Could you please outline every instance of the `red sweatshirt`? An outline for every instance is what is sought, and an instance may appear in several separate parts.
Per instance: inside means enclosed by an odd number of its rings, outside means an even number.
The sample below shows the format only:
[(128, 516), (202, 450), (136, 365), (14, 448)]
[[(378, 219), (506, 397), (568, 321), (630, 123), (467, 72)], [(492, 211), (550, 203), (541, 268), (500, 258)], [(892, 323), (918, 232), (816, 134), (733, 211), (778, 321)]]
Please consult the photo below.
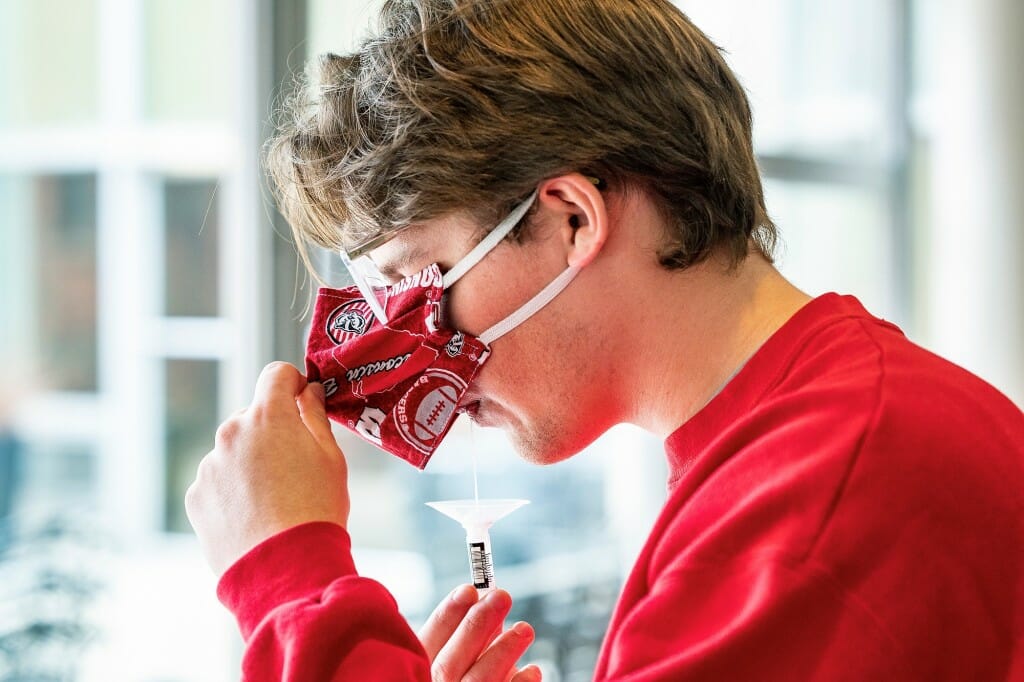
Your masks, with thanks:
[[(1024, 680), (1024, 415), (1010, 401), (973, 375), (908, 342), (896, 327), (870, 316), (854, 298), (828, 294), (808, 303), (761, 347), (727, 386), (702, 410), (667, 439), (671, 494), (628, 580), (611, 621), (594, 677), (602, 680)], [(428, 660), (388, 593), (377, 582), (356, 576), (345, 531), (332, 523), (311, 523), (288, 530), (254, 548), (223, 575), (217, 592), (237, 618), (247, 647), (243, 665), (245, 680), (429, 680)]]

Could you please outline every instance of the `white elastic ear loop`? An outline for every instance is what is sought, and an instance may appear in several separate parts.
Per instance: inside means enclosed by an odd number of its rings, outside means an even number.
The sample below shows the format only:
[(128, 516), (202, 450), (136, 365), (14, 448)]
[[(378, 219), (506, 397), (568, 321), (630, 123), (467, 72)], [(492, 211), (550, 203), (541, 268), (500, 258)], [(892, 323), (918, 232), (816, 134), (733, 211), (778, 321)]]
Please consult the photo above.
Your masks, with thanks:
[(481, 342), (488, 346), (494, 341), (518, 326), (545, 306), (567, 286), (579, 272), (581, 268), (577, 266), (569, 266), (557, 277), (525, 304), (504, 319), (482, 333), (478, 337)]
[(366, 303), (382, 325), (387, 325), (388, 319), (385, 310), (377, 299), (375, 293), (372, 288), (359, 273), (357, 268), (344, 249), (339, 249), (338, 253), (346, 268), (350, 274), (355, 284), (363, 296)]
[(528, 198), (514, 208), (510, 214), (502, 221), (478, 244), (447, 272), (443, 276), (442, 283), (444, 288), (451, 286), (486, 255), (490, 251), (516, 226), (532, 205), (539, 191), (535, 189)]

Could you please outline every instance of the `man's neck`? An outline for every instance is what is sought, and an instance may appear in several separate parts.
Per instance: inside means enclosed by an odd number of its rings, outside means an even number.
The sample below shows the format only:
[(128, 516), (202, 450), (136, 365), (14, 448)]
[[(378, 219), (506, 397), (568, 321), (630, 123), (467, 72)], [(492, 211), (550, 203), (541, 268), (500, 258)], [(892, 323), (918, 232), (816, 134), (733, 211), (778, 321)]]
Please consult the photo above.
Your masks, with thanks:
[(712, 259), (682, 271), (650, 272), (651, 281), (644, 286), (644, 344), (633, 357), (632, 370), (626, 373), (633, 385), (625, 388), (633, 396), (626, 419), (664, 438), (703, 408), (770, 336), (810, 299), (781, 276), (775, 268), (758, 255), (752, 254), (732, 271), (719, 259)]

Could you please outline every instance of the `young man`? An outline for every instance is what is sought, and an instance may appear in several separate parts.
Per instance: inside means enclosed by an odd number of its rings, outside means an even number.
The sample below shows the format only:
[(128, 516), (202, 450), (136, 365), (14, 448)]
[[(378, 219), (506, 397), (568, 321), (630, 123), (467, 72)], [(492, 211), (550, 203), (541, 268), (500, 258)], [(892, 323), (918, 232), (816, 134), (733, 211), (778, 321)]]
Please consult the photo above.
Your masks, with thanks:
[[(748, 100), (716, 48), (669, 3), (658, 0), (401, 0), (385, 3), (378, 34), (353, 55), (325, 57), (318, 82), (305, 91), (269, 154), (282, 205), (299, 238), (344, 252), (361, 289), (320, 295), (306, 375), (286, 363), (270, 364), (259, 378), (253, 403), (223, 424), (186, 497), (187, 511), (248, 645), (243, 666), (247, 680), (534, 680), (538, 670), (512, 668), (533, 637), (525, 623), (498, 634), (511, 598), (499, 590), (482, 600), (466, 585), (441, 604), (417, 638), (380, 584), (357, 576), (349, 551), (346, 463), (331, 434), (328, 414), (421, 467), (445, 431), (443, 399), (409, 398), (441, 375), (451, 382), (437, 389), (482, 425), (501, 427), (524, 458), (542, 465), (570, 457), (620, 421), (638, 424), (665, 438), (671, 494), (615, 609), (594, 678), (602, 680), (1017, 679), (1024, 677), (1024, 511), (1024, 416), (1009, 400), (974, 376), (908, 342), (897, 328), (868, 314), (854, 298), (829, 294), (810, 300), (771, 266), (774, 227), (767, 217), (752, 149)], [(394, 287), (383, 297), (355, 263), (367, 257)], [(383, 356), (414, 321), (422, 328), (409, 350)], [(358, 365), (348, 361), (362, 342), (378, 358)]]

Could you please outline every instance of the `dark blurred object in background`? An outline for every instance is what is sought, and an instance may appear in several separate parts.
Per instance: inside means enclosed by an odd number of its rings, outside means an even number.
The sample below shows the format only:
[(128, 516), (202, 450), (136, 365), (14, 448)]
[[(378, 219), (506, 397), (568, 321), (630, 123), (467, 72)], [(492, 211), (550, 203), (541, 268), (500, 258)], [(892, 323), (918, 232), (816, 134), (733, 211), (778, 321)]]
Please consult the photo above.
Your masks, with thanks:
[(4, 424), (0, 421), (0, 528), (0, 552), (6, 546), (7, 532), (7, 520), (12, 511), (14, 494), (18, 486), (21, 444), (14, 435)]
[(10, 535), (11, 517), (7, 516), (4, 523), (6, 541), (0, 549), (0, 679), (9, 682), (71, 682), (78, 678), (77, 669), (82, 654), (97, 634), (97, 629), (91, 625), (87, 609), (103, 587), (97, 576), (102, 565), (97, 552), (99, 542), (94, 525), (83, 531), (68, 517), (53, 517), (30, 529)]

